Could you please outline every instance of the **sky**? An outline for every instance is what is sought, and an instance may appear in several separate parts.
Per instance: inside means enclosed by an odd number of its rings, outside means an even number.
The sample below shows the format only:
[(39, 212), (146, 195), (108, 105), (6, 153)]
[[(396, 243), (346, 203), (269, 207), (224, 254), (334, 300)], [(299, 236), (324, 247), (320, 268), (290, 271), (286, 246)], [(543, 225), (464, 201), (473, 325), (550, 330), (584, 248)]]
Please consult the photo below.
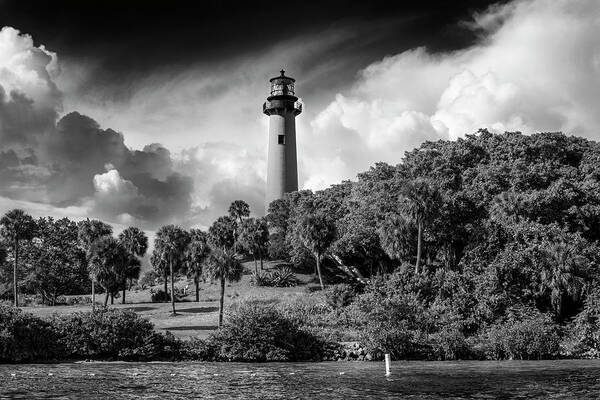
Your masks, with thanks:
[(600, 138), (600, 4), (597, 0), (439, 1), (401, 2), (380, 1), (356, 2), (329, 0), (284, 3), (260, 1), (238, 3), (221, 1), (64, 1), (0, 0), (0, 213), (19, 207), (36, 216), (99, 218), (112, 224), (117, 231), (126, 226), (139, 226), (150, 232), (167, 223), (206, 228), (237, 199), (247, 200), (256, 216), (264, 211), (268, 117), (262, 114), (262, 105), (268, 94), (268, 80), (283, 68), (296, 79), (296, 92), (304, 103), (304, 111), (297, 119), (299, 188), (318, 190), (351, 178), (380, 160), (397, 165), (405, 152), (428, 140), (455, 140), (484, 127), (494, 132), (519, 131), (526, 133), (559, 131), (596, 140)]

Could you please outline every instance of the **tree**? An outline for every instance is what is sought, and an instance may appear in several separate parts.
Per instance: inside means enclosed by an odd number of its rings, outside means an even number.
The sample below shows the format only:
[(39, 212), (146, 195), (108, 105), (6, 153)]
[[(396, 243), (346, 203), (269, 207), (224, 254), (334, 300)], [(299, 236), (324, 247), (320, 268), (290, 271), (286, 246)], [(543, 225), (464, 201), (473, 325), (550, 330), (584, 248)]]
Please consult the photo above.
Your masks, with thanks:
[(176, 270), (180, 269), (184, 261), (186, 249), (190, 240), (189, 235), (186, 231), (179, 227), (174, 225), (167, 225), (162, 227), (157, 231), (155, 241), (155, 248), (158, 254), (161, 254), (161, 258), (167, 261), (169, 268), (169, 273), (171, 280), (171, 292), (170, 294), (172, 306), (172, 315), (176, 315), (175, 304), (174, 281), (175, 277), (174, 274)]
[(541, 279), (542, 289), (550, 291), (551, 303), (558, 321), (563, 318), (563, 307), (566, 296), (571, 296), (577, 299), (581, 294), (585, 284), (585, 280), (583, 276), (583, 271), (585, 267), (590, 262), (580, 252), (578, 248), (575, 244), (561, 241), (548, 245), (543, 249), (544, 259), (543, 261), (544, 267), (541, 273)]
[(37, 228), (36, 238), (23, 247), (23, 259), (27, 267), (27, 275), (24, 282), (24, 289), (40, 294), (44, 304), (55, 304), (58, 296), (68, 294), (79, 294), (86, 290), (89, 277), (87, 269), (86, 253), (78, 245), (78, 233), (77, 224), (66, 217), (58, 220), (49, 217), (36, 220)]
[(163, 280), (164, 290), (165, 294), (169, 292), (167, 287), (168, 283), (169, 267), (169, 263), (166, 254), (160, 249), (155, 248), (152, 253), (150, 259), (151, 264), (156, 274), (160, 276)]
[[(103, 237), (112, 235), (112, 227), (109, 225), (99, 220), (92, 220), (88, 219), (81, 221), (77, 224), (78, 228), (78, 238), (81, 248), (85, 251), (89, 267), (91, 266), (90, 261), (91, 254), (90, 251), (93, 243), (97, 240)], [(90, 269), (90, 277), (92, 284), (92, 308), (95, 309), (95, 287), (96, 277), (94, 274), (94, 269)]]
[(441, 201), (441, 196), (439, 190), (426, 180), (420, 179), (416, 179), (405, 183), (400, 196), (400, 212), (413, 223), (417, 226), (417, 252), (415, 266), (415, 273), (419, 274), (419, 270), (422, 254), (422, 247), (423, 231), (425, 226), (434, 216)]
[(241, 224), (244, 218), (248, 218), (250, 214), (250, 207), (245, 201), (241, 200), (236, 200), (232, 202), (229, 208), (229, 216), (234, 219), (237, 223)]
[(409, 255), (414, 249), (414, 244), (413, 240), (415, 232), (414, 225), (410, 224), (402, 215), (390, 214), (381, 224), (378, 231), (381, 244), (383, 249), (390, 258), (400, 260)]
[(289, 222), (290, 212), (290, 206), (286, 196), (282, 199), (277, 199), (270, 203), (268, 207), (268, 212), (265, 218), (268, 224), (269, 234), (270, 232), (268, 254), (271, 259), (285, 259), (289, 258), (289, 252), (286, 246), (286, 239)]
[(225, 288), (226, 281), (231, 282), (236, 282), (240, 280), (243, 272), (243, 268), (240, 262), (236, 259), (234, 255), (217, 248), (211, 252), (208, 263), (204, 269), (203, 273), (208, 279), (215, 280), (220, 280), (220, 291), (219, 314), (218, 326), (222, 328), (223, 320), (223, 311)]
[[(118, 239), (131, 255), (135, 257), (143, 257), (146, 253), (148, 246), (148, 238), (142, 230), (136, 227), (128, 227), (119, 234)], [(128, 280), (138, 279), (140, 271), (139, 265), (138, 267), (131, 266), (133, 267), (129, 269), (125, 273), (124, 277), (122, 297), (122, 303), (125, 304), (126, 285)]]
[(111, 236), (103, 236), (93, 242), (90, 248), (90, 256), (89, 260), (92, 273), (96, 278), (99, 283), (104, 289), (106, 293), (104, 304), (106, 307), (109, 296), (112, 296), (118, 292), (121, 286), (123, 272), (133, 264), (139, 265), (139, 260), (131, 255), (119, 241)]
[(257, 267), (256, 258), (260, 258), (261, 271), (263, 268), (263, 255), (267, 248), (269, 241), (269, 233), (266, 221), (262, 218), (259, 219), (249, 218), (242, 222), (239, 233), (238, 242), (242, 248), (253, 256), (255, 265), (255, 270), (258, 271)]
[(338, 238), (332, 246), (331, 252), (342, 259), (347, 264), (358, 268), (362, 267), (362, 271), (365, 275), (374, 276), (374, 267), (377, 267), (377, 271), (382, 272), (387, 269), (390, 259), (382, 248), (382, 242), (378, 233), (377, 226), (380, 223), (373, 214), (365, 210), (357, 210), (349, 213), (341, 219), (336, 225)]
[(209, 234), (209, 241), (212, 247), (219, 249), (224, 252), (234, 251), (235, 237), (235, 222), (233, 218), (228, 216), (221, 216), (213, 223), (209, 229), (208, 236)]
[(202, 272), (203, 266), (210, 253), (210, 248), (208, 244), (208, 234), (205, 232), (198, 229), (192, 229), (190, 232), (190, 240), (186, 252), (186, 258), (188, 266), (188, 274), (192, 273), (195, 286), (195, 296), (196, 302), (199, 302), (199, 283)]
[(316, 262), (317, 272), (319, 279), (321, 288), (324, 289), (324, 287), (321, 270), (321, 261), (323, 256), (335, 239), (335, 227), (331, 221), (322, 214), (314, 214), (312, 215), (307, 215), (300, 220), (298, 227), (298, 236), (306, 248), (311, 252), (314, 257)]
[(33, 239), (36, 230), (36, 226), (35, 222), (31, 216), (27, 214), (22, 210), (18, 209), (13, 209), (5, 214), (0, 220), (0, 224), (2, 227), (2, 234), (10, 245), (12, 246), (14, 262), (13, 267), (13, 286), (14, 306), (18, 308), (18, 266), (20, 245), (21, 241), (27, 241)]
[[(244, 218), (248, 218), (250, 214), (250, 209), (248, 204), (242, 200), (236, 200), (230, 205), (229, 210), (229, 216), (235, 221), (234, 228), (234, 236), (237, 240), (239, 233), (239, 228)], [(237, 250), (235, 241), (234, 243), (234, 251)]]

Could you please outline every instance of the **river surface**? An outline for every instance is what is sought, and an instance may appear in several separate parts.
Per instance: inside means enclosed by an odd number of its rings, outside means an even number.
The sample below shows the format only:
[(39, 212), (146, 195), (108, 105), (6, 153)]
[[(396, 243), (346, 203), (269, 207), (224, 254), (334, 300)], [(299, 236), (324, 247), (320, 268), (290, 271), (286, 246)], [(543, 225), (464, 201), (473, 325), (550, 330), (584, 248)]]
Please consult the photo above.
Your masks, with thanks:
[(392, 376), (384, 377), (384, 364), (379, 362), (274, 363), (258, 364), (228, 363), (74, 363), (39, 365), (0, 365), (0, 398), (21, 399), (187, 399), (199, 398), (208, 399), (429, 399), (600, 399), (600, 360), (564, 360), (559, 361), (449, 362), (392, 362)]

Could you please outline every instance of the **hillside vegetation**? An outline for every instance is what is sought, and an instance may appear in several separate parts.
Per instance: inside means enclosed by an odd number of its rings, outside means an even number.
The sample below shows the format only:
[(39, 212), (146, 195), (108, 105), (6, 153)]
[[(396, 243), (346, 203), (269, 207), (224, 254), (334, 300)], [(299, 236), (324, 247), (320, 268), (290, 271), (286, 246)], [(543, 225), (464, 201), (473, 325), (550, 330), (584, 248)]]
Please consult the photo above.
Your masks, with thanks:
[[(97, 278), (102, 290), (116, 298), (127, 285), (159, 279), (164, 288), (158, 301), (171, 301), (171, 315), (177, 316), (175, 302), (179, 289), (172, 282), (186, 275), (192, 284), (206, 291), (203, 280), (219, 284), (211, 289), (219, 303), (218, 325), (252, 339), (270, 337), (261, 322), (234, 327), (230, 321), (241, 321), (235, 310), (275, 316), (291, 324), (300, 337), (321, 338), (324, 348), (312, 349), (304, 357), (325, 357), (334, 342), (359, 341), (370, 357), (378, 358), (386, 351), (395, 357), (419, 359), (597, 357), (600, 353), (600, 292), (598, 288), (600, 255), (600, 144), (560, 133), (540, 133), (529, 136), (518, 133), (493, 134), (484, 130), (455, 141), (427, 142), (405, 155), (397, 166), (380, 163), (358, 175), (357, 182), (346, 181), (319, 192), (297, 191), (271, 203), (266, 218), (251, 218), (248, 205), (240, 199), (231, 204), (229, 216), (218, 217), (207, 233), (168, 225), (160, 229), (151, 259), (155, 275), (138, 280), (140, 250), (135, 253), (131, 244), (145, 243), (133, 227), (129, 238), (112, 239), (110, 230), (99, 221), (75, 224), (67, 220), (40, 219), (37, 224), (45, 229), (22, 239), (23, 268), (28, 277), (20, 283), (23, 291), (40, 294), (45, 301), (53, 303), (60, 287), (63, 295), (73, 288), (89, 288), (88, 276)], [(208, 344), (198, 341), (200, 358), (247, 360), (270, 359), (259, 350), (250, 353), (235, 341), (236, 334), (217, 333), (207, 343), (221, 342), (220, 353), (204, 353)], [(295, 285), (294, 274), (304, 273), (301, 283), (313, 282), (300, 290), (271, 288), (268, 296), (235, 296), (239, 281), (256, 291), (270, 285)], [(10, 264), (17, 268), (17, 263), (7, 263), (2, 276), (5, 294), (11, 295)], [(269, 265), (270, 273), (258, 267), (267, 258), (289, 262), (294, 268)], [(106, 230), (101, 241), (82, 240)], [(78, 284), (64, 285), (70, 276), (70, 272)], [(241, 266), (241, 257), (257, 260)], [(257, 349), (274, 348), (261, 342)], [(285, 349), (286, 358), (298, 360)], [(55, 240), (59, 231), (65, 240)], [(284, 299), (283, 292), (295, 293)], [(325, 290), (311, 294), (315, 287)]]

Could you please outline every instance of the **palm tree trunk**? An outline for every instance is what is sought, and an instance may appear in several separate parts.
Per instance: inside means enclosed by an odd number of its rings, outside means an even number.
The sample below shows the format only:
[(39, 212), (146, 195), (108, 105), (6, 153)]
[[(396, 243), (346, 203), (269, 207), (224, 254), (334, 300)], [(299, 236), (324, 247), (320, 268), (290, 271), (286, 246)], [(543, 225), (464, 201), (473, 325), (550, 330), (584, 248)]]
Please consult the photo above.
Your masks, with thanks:
[(220, 300), (219, 307), (219, 314), (218, 327), (220, 328), (222, 327), (223, 319), (223, 309), (224, 303), (225, 283), (225, 278), (221, 276)]
[(263, 267), (263, 263), (262, 250), (259, 249), (259, 254), (260, 264), (261, 270), (265, 269)]
[(256, 257), (254, 253), (254, 252), (252, 253), (253, 257), (255, 266), (255, 271), (257, 275), (258, 273), (258, 267)]
[(106, 293), (104, 303), (105, 308), (106, 307), (108, 303), (109, 294), (107, 290)]
[(96, 278), (92, 279), (92, 311), (95, 311), (95, 279)]
[(199, 302), (199, 280), (198, 271), (196, 270), (194, 282), (195, 284), (195, 298), (196, 302)]
[(126, 287), (124, 287), (122, 293), (122, 304), (125, 304), (126, 292)]
[(164, 291), (165, 295), (168, 294), (168, 277), (167, 272), (165, 269), (164, 280)]
[(419, 220), (418, 223), (418, 233), (417, 252), (417, 256), (415, 266), (415, 274), (419, 274), (421, 256), (422, 248), (422, 231), (423, 225), (421, 220)]
[(18, 299), (17, 275), (17, 271), (19, 252), (19, 244), (17, 239), (15, 239), (14, 244), (14, 257), (13, 278), (13, 286), (14, 302), (14, 306), (17, 307), (19, 306)]
[(316, 266), (320, 283), (321, 289), (324, 290), (324, 286), (321, 272), (320, 261), (321, 257), (319, 253), (315, 258), (316, 258)]
[(173, 266), (172, 259), (173, 258), (169, 257), (169, 261), (171, 280), (171, 295), (172, 311), (172, 315), (178, 315), (176, 314), (175, 305), (174, 284), (174, 279)]
[(111, 305), (114, 305), (114, 295), (111, 293), (110, 295)]

